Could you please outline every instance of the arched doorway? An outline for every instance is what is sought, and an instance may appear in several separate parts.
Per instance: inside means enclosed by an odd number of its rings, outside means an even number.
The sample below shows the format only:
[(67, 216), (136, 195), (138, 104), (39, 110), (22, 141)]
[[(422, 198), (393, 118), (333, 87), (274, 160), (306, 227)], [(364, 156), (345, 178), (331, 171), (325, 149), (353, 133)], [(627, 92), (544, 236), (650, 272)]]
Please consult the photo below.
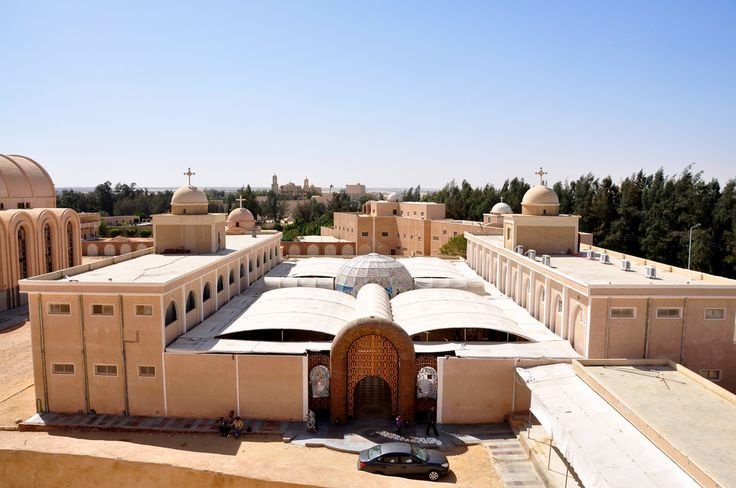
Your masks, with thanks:
[(384, 419), (392, 415), (392, 396), (391, 388), (387, 382), (382, 378), (378, 376), (366, 376), (357, 383), (354, 390), (354, 411), (353, 416), (356, 420), (377, 419)]
[[(362, 318), (347, 324), (336, 336), (332, 343), (330, 354), (331, 389), (330, 396), (330, 415), (333, 423), (342, 423), (351, 418), (365, 418), (365, 416), (400, 415), (409, 422), (413, 422), (416, 399), (416, 358), (413, 341), (401, 327), (389, 320), (373, 318)], [(389, 393), (385, 391), (384, 383), (389, 387)], [(377, 377), (381, 381), (366, 378)], [(390, 408), (385, 402), (390, 401)]]

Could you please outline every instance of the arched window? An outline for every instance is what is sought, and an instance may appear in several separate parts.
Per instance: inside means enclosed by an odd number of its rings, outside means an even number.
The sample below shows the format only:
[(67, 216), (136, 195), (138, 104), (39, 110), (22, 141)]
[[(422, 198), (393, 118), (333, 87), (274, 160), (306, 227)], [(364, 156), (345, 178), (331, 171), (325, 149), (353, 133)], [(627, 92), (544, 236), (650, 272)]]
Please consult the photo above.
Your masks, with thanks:
[(269, 259), (272, 259), (273, 257), (273, 251), (272, 247), (269, 251)]
[(264, 250), (263, 255), (263, 262), (265, 266), (267, 259), (267, 254)]
[(328, 368), (323, 365), (316, 365), (310, 372), (309, 379), (310, 377), (311, 394), (312, 398), (325, 398), (329, 397), (330, 381), (330, 374)]
[(68, 262), (68, 266), (72, 268), (75, 264), (74, 259), (74, 248), (73, 231), (73, 227), (71, 222), (67, 222), (67, 242)]
[(250, 272), (253, 268), (253, 261), (251, 257), (248, 262), (248, 272)]
[(229, 275), (229, 284), (233, 284), (235, 280), (234, 276), (234, 272), (231, 268)]
[(240, 221), (236, 221), (236, 227), (240, 227), (239, 222)]
[(241, 263), (240, 265), (239, 272), (239, 277), (242, 278), (245, 276), (245, 269), (244, 264)]
[(17, 236), (19, 269), (19, 275), (20, 279), (28, 278), (29, 273), (28, 268), (27, 246), (26, 237), (26, 232), (24, 227), (19, 227)]
[(206, 282), (204, 287), (202, 297), (202, 301), (205, 302), (211, 298), (211, 287), (209, 283), (210, 282)]
[(175, 301), (171, 301), (169, 305), (166, 310), (165, 319), (165, 325), (167, 326), (176, 321), (178, 317), (177, 312), (176, 305)]
[(261, 255), (257, 256), (256, 262), (256, 266), (259, 267), (261, 266), (260, 256)]
[(218, 278), (217, 285), (217, 292), (223, 291), (224, 287), (223, 278), (221, 274)]
[(187, 297), (186, 306), (186, 312), (190, 312), (196, 308), (196, 300), (195, 295), (193, 291), (190, 291)]
[(45, 272), (49, 273), (53, 270), (52, 255), (52, 240), (50, 227), (48, 223), (44, 224), (44, 252)]

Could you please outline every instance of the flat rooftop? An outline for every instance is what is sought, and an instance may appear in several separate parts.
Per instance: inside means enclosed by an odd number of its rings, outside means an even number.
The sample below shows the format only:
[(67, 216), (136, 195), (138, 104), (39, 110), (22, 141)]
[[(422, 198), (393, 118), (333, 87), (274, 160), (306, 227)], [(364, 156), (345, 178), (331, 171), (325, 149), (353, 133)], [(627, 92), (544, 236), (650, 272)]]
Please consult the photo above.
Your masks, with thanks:
[(617, 399), (642, 419), (658, 434), (714, 479), (722, 486), (736, 486), (736, 449), (736, 396), (707, 382), (670, 366), (636, 365), (596, 365), (584, 364), (584, 370)]
[[(644, 268), (643, 259), (630, 257), (631, 271), (625, 271), (620, 268), (620, 258), (615, 257), (613, 250), (610, 255), (610, 264), (603, 264), (597, 259), (588, 259), (583, 254), (575, 255), (551, 255), (550, 264), (552, 269), (574, 280), (587, 285), (636, 285), (659, 286), (714, 285), (736, 286), (736, 280), (695, 272), (688, 275), (685, 270), (667, 271), (667, 269), (678, 269), (661, 263), (648, 263), (656, 268), (656, 278), (652, 279), (646, 277)], [(478, 239), (497, 247), (503, 248), (503, 236), (474, 236)], [(537, 255), (535, 261), (541, 265), (541, 256)]]
[[(226, 248), (215, 253), (195, 255), (183, 254), (149, 254), (136, 258), (83, 272), (70, 276), (54, 279), (48, 281), (65, 282), (74, 281), (82, 283), (113, 283), (124, 284), (131, 283), (164, 284), (176, 279), (202, 267), (212, 264), (226, 256), (235, 252), (250, 248), (255, 248), (267, 242), (275, 239), (279, 242), (278, 234), (258, 234), (255, 238), (250, 235), (226, 235)], [(30, 280), (32, 282), (45, 279), (42, 275)]]

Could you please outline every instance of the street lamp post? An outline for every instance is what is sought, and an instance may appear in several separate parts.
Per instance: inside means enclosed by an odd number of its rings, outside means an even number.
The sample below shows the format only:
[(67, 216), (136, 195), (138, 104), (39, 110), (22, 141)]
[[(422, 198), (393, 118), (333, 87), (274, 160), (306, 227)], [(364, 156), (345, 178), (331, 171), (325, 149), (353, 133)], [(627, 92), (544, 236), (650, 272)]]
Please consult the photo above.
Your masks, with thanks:
[(689, 234), (688, 256), (688, 266), (687, 268), (689, 272), (691, 268), (691, 259), (692, 239), (692, 235), (693, 229), (700, 227), (701, 225), (702, 224), (698, 223), (690, 227)]

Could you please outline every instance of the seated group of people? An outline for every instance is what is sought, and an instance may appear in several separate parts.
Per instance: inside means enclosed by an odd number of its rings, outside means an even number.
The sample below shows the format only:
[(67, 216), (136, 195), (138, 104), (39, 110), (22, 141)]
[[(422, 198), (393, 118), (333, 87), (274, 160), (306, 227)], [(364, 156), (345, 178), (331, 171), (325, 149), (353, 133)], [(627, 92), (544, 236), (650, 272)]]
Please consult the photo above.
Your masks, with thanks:
[(220, 417), (219, 421), (218, 430), (223, 437), (227, 437), (232, 433), (236, 439), (240, 437), (241, 433), (245, 430), (245, 424), (241, 417), (234, 415), (234, 411), (230, 411), (227, 417)]

